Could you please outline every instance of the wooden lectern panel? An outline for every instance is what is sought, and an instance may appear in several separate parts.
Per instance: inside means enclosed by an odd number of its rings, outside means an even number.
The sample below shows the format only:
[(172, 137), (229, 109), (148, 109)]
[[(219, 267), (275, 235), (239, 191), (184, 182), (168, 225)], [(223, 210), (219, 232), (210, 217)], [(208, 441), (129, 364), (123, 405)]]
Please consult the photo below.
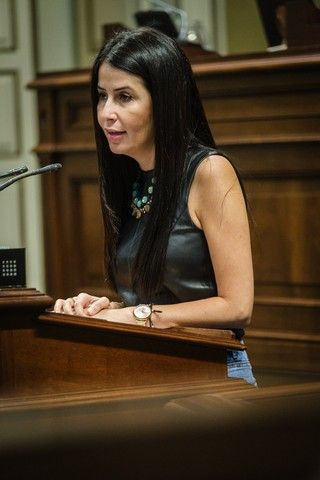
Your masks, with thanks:
[(36, 313), (32, 316), (27, 309), (10, 307), (10, 299), (15, 297), (6, 297), (0, 292), (0, 305), (6, 303), (6, 309), (1, 312), (1, 396), (43, 393), (80, 392), (86, 390), (157, 385), (176, 385), (193, 382), (210, 382), (227, 379), (226, 348), (245, 349), (231, 331), (185, 328), (164, 330), (109, 322), (103, 320), (65, 315), (49, 312), (41, 314), (38, 319)]

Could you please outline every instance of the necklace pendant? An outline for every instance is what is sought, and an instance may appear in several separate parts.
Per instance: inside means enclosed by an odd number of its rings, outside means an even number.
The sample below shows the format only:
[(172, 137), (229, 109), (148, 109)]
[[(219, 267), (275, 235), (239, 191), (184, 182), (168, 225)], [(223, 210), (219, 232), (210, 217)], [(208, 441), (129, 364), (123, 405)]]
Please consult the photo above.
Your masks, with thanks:
[(151, 207), (153, 192), (153, 186), (156, 184), (154, 176), (151, 180), (151, 184), (143, 186), (139, 186), (139, 182), (135, 182), (133, 185), (132, 198), (131, 209), (132, 207), (132, 214), (136, 219), (140, 219), (143, 215), (149, 212)]
[(137, 219), (141, 218), (142, 214), (139, 208), (138, 209), (134, 203), (131, 204), (132, 212), (132, 216), (136, 218)]

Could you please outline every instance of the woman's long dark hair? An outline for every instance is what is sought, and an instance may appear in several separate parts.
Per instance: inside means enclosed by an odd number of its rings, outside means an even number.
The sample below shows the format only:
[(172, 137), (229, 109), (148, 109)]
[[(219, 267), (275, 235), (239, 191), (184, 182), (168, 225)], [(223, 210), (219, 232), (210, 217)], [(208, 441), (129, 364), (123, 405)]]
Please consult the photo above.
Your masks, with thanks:
[(148, 28), (141, 28), (134, 30), (117, 33), (100, 51), (93, 65), (91, 89), (94, 122), (100, 177), (101, 199), (105, 233), (105, 256), (107, 281), (114, 285), (115, 258), (119, 234), (128, 214), (131, 201), (132, 184), (136, 178), (139, 170), (137, 162), (125, 155), (116, 155), (111, 152), (104, 133), (97, 122), (97, 111), (98, 95), (97, 88), (99, 67), (105, 62), (116, 68), (141, 77), (151, 95), (153, 108), (153, 127), (155, 138), (155, 171), (156, 185), (151, 208), (135, 262), (133, 276), (133, 288), (145, 302), (150, 301), (161, 285), (169, 233), (175, 214), (179, 197), (182, 178), (185, 171), (187, 149), (194, 143), (200, 143), (209, 147), (214, 147), (214, 141), (208, 124), (189, 62), (174, 40), (158, 31)]

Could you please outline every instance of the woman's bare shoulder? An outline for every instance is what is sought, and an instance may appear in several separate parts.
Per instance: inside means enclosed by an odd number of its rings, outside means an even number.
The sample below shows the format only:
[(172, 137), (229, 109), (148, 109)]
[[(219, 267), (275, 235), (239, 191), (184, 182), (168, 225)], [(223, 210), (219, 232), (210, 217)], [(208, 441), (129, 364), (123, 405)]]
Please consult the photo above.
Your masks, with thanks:
[(207, 192), (211, 190), (215, 191), (218, 194), (228, 191), (233, 185), (238, 184), (237, 176), (233, 166), (227, 158), (222, 155), (215, 154), (217, 155), (211, 155), (205, 158), (198, 166), (195, 177), (195, 185), (198, 190)]

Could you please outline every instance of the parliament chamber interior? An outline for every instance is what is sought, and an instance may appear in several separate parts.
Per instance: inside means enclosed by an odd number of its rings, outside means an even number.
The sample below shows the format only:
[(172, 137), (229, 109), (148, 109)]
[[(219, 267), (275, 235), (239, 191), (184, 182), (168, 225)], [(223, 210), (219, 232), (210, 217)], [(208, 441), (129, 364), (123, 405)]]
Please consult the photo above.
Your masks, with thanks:
[[(320, 478), (320, 225), (319, 221), (320, 201), (320, 7), (318, 2), (294, 1), (288, 2), (268, 2), (275, 7), (286, 6), (287, 48), (272, 48), (272, 31), (268, 30), (267, 16), (263, 19), (270, 48), (264, 52), (222, 55), (185, 41), (182, 46), (190, 60), (207, 118), (219, 148), (232, 160), (241, 175), (248, 198), (255, 282), (255, 295), (252, 319), (245, 335), (245, 347), (230, 330), (182, 327), (163, 330), (54, 313), (52, 307), (55, 299), (83, 292), (99, 296), (116, 294), (104, 284), (103, 256), (103, 228), (100, 209), (98, 174), (90, 98), (90, 68), (38, 73), (25, 87), (36, 95), (39, 131), (34, 150), (41, 168), (57, 162), (63, 165), (59, 172), (41, 177), (42, 190), (46, 289), (41, 291), (32, 285), (21, 287), (0, 286), (0, 465), (2, 479), (63, 479), (75, 475), (80, 479), (110, 478), (119, 479), (297, 479), (315, 480)], [(258, 386), (227, 378), (226, 351), (231, 348), (248, 351)], [(267, 2), (256, 2), (263, 12)], [(111, 25), (104, 25), (106, 35), (110, 34)]]

